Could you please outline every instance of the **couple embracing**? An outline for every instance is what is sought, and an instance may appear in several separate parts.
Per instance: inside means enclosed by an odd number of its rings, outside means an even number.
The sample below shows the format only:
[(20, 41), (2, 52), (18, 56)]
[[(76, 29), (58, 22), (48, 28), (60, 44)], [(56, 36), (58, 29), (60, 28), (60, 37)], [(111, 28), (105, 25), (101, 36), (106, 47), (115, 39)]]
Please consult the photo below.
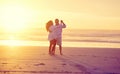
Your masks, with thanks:
[(59, 45), (60, 55), (62, 55), (62, 29), (65, 28), (66, 28), (66, 26), (62, 20), (61, 20), (59, 24), (59, 19), (55, 19), (55, 25), (53, 25), (53, 21), (51, 20), (46, 23), (46, 30), (50, 33), (48, 35), (48, 39), (50, 43), (49, 48), (49, 53), (50, 55), (54, 55), (55, 53), (55, 48), (57, 43), (58, 47)]

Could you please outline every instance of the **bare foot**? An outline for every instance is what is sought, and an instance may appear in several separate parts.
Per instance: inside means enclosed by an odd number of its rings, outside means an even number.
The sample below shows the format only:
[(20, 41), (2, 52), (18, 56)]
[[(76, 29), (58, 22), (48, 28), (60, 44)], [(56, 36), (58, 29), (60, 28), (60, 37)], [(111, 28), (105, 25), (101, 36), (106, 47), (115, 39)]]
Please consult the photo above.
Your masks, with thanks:
[(60, 55), (63, 55), (61, 52)]

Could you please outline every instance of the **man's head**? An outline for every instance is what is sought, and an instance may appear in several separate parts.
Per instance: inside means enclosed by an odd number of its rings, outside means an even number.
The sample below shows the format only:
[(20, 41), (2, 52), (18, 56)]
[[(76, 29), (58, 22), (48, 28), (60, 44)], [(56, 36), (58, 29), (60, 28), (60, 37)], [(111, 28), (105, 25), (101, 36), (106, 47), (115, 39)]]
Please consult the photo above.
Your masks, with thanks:
[(55, 19), (55, 24), (58, 25), (59, 25), (59, 20), (57, 19)]

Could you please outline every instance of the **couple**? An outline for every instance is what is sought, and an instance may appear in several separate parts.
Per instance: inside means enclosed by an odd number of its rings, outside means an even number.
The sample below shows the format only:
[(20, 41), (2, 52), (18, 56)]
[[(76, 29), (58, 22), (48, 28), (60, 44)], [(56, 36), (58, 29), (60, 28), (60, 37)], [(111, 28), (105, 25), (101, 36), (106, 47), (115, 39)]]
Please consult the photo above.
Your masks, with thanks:
[(62, 56), (62, 28), (66, 28), (66, 26), (62, 20), (61, 20), (59, 24), (59, 19), (55, 19), (55, 25), (53, 25), (53, 21), (51, 21), (51, 20), (46, 23), (46, 30), (49, 32), (48, 39), (50, 43), (49, 48), (49, 54), (54, 55), (55, 53), (55, 51), (56, 43), (59, 47), (60, 53)]

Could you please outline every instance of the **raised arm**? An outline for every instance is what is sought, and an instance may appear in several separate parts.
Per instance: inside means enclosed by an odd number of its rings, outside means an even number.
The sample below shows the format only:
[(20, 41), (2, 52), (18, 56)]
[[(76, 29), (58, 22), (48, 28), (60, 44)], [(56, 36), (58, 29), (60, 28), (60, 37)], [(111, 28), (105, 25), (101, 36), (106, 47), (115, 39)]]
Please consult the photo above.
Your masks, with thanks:
[(66, 28), (66, 24), (62, 21), (64, 20), (61, 20), (62, 28)]

